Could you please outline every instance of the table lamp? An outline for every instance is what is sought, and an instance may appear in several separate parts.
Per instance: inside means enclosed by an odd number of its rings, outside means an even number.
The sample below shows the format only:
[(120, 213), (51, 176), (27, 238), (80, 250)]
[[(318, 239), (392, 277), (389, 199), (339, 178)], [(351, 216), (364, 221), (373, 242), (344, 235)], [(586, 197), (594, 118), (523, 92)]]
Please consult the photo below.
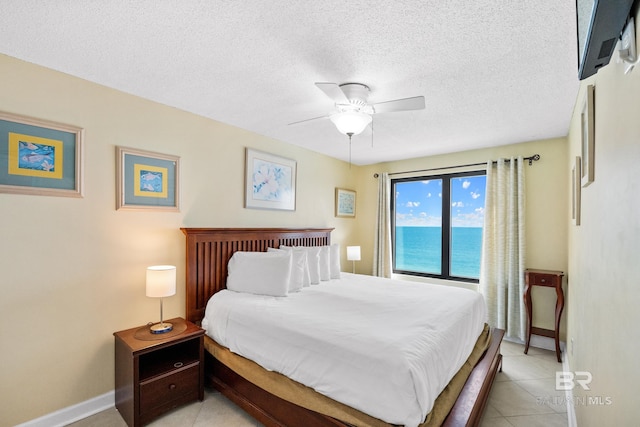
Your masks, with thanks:
[(347, 246), (347, 260), (352, 261), (353, 263), (353, 272), (355, 275), (355, 261), (357, 261), (361, 260), (361, 255), (360, 246)]
[(168, 332), (173, 329), (173, 325), (163, 321), (163, 297), (175, 295), (176, 291), (176, 267), (169, 265), (160, 265), (156, 266), (151, 266), (147, 268), (146, 277), (146, 296), (151, 297), (160, 297), (160, 322), (150, 326), (150, 332), (154, 334), (159, 334)]

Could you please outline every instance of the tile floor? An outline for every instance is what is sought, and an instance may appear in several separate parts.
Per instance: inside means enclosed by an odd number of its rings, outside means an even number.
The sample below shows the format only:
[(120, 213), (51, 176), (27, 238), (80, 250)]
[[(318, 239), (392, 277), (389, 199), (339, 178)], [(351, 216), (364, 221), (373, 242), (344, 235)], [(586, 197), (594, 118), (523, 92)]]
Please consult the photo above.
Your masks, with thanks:
[[(563, 369), (555, 357), (555, 352), (530, 347), (528, 356), (523, 354), (523, 346), (505, 341), (502, 346), (503, 362), (503, 371), (499, 373), (493, 386), (481, 427), (564, 427), (568, 425), (567, 413), (564, 404), (564, 392), (555, 391), (555, 372)], [(213, 426), (236, 427), (261, 427), (262, 425), (249, 416), (217, 392), (206, 390), (204, 402), (196, 402), (173, 411), (154, 421), (150, 426), (157, 427)], [(127, 427), (115, 408), (112, 408), (70, 425), (76, 427)]]
[(503, 356), (503, 369), (497, 376), (492, 389), (482, 422), (480, 427), (568, 427), (567, 409), (565, 403), (565, 391), (555, 391), (555, 379), (556, 371), (562, 371), (562, 364), (557, 362), (555, 351), (546, 350), (530, 347), (527, 356), (523, 353), (524, 345), (503, 341), (501, 348)]

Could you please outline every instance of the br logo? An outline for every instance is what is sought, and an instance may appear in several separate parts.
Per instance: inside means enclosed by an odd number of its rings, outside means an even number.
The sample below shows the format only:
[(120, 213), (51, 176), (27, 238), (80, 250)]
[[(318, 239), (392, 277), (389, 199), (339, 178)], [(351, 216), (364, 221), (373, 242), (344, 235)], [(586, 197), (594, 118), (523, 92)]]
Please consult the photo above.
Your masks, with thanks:
[(590, 390), (589, 384), (592, 382), (592, 373), (585, 371), (568, 372), (564, 371), (556, 371), (556, 390), (561, 391), (573, 390), (575, 388), (576, 384), (582, 387), (583, 390)]

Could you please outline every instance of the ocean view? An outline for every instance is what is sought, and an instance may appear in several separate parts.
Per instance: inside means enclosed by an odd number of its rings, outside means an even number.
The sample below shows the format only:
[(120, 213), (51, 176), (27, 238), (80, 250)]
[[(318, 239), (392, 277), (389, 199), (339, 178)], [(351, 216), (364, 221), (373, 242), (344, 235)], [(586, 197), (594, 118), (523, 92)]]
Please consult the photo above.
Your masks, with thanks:
[[(435, 274), (440, 274), (441, 256), (441, 240), (442, 232), (441, 227), (396, 226), (395, 269)], [(451, 241), (451, 260), (450, 275), (469, 278), (479, 278), (482, 241), (482, 227), (453, 227)]]

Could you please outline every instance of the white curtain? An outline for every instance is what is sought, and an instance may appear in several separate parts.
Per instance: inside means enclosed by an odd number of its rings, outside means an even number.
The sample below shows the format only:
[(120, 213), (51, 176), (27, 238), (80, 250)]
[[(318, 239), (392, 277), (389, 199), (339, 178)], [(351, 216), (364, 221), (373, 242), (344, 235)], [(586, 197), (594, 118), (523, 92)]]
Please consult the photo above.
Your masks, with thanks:
[(392, 270), (391, 263), (391, 234), (390, 211), (390, 182), (388, 173), (383, 173), (379, 176), (378, 187), (378, 199), (376, 223), (374, 247), (374, 254), (373, 275), (376, 276), (390, 278)]
[(482, 258), (479, 289), (484, 296), (487, 305), (489, 325), (504, 329), (507, 337), (524, 341), (526, 324), (526, 314), (523, 299), (524, 288), (525, 236), (525, 217), (524, 168), (522, 156), (508, 161), (502, 160), (487, 163), (484, 233), (482, 249)]

